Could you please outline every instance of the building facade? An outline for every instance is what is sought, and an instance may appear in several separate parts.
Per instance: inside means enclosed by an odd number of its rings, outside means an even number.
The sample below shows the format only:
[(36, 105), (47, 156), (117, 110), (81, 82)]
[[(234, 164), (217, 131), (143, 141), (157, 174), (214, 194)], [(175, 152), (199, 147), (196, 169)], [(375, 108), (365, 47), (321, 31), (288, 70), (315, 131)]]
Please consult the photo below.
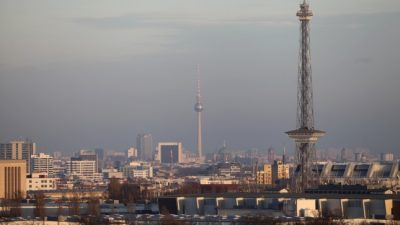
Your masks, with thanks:
[(272, 183), (275, 184), (281, 183), (281, 181), (288, 180), (290, 176), (289, 173), (289, 166), (288, 164), (284, 164), (282, 161), (278, 160), (274, 161), (274, 162), (271, 167), (272, 171)]
[(256, 180), (257, 184), (270, 185), (272, 185), (272, 168), (271, 164), (264, 164), (262, 170), (257, 171), (257, 175)]
[(25, 197), (26, 193), (26, 160), (0, 160), (0, 199), (12, 199), (21, 197)]

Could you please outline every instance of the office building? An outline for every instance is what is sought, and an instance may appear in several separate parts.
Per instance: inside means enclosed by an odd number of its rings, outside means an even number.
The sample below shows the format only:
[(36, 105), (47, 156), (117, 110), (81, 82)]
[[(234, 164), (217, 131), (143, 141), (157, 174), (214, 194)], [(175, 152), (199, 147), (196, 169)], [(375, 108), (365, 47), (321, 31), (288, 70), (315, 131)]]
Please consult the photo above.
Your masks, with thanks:
[(153, 140), (152, 135), (147, 133), (148, 134), (138, 134), (137, 138), (137, 142), (136, 145), (138, 153), (137, 152), (138, 158), (138, 159), (144, 161), (148, 161), (153, 160)]
[(32, 142), (28, 141), (20, 140), (15, 140), (8, 143), (0, 143), (0, 160), (25, 160), (26, 162), (26, 172), (30, 174), (30, 167), (31, 155), (36, 153), (36, 144)]
[(182, 161), (182, 143), (178, 142), (164, 142), (158, 144), (158, 152), (159, 152), (158, 156), (158, 160), (162, 163), (173, 163), (171, 164), (177, 163), (181, 163)]
[(101, 172), (102, 167), (99, 164), (99, 157), (96, 151), (95, 150), (87, 149), (81, 149), (79, 152), (79, 157), (77, 157), (81, 160), (95, 161), (96, 168), (97, 172)]
[(25, 197), (26, 193), (26, 160), (0, 160), (0, 199), (12, 199), (20, 197)]
[(46, 173), (49, 177), (53, 177), (54, 173), (53, 172), (53, 157), (52, 157), (49, 155), (43, 153), (39, 153), (31, 156), (31, 173)]
[(96, 161), (94, 160), (87, 160), (80, 158), (71, 158), (71, 160), (69, 163), (69, 175), (81, 180), (100, 180), (103, 176), (99, 173), (97, 171)]

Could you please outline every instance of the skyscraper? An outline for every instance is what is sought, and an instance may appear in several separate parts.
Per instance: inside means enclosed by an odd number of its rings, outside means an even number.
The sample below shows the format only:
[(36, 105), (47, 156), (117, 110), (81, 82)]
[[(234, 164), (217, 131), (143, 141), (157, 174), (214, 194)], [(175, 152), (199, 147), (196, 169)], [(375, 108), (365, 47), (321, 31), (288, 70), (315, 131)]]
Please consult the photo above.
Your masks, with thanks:
[(306, 0), (303, 0), (303, 4), (300, 4), (300, 10), (295, 14), (299, 17), (300, 23), (300, 47), (299, 56), (298, 75), (297, 116), (297, 128), (298, 129), (286, 132), (290, 138), (294, 140), (296, 144), (296, 159), (299, 166), (297, 173), (296, 182), (293, 186), (297, 191), (302, 192), (307, 188), (315, 186), (317, 181), (314, 174), (315, 173), (314, 162), (316, 156), (315, 151), (315, 144), (317, 140), (325, 134), (325, 132), (314, 129), (313, 91), (312, 90), (311, 63), (310, 44), (310, 27), (309, 22), (313, 15)]
[(153, 139), (151, 134), (147, 133), (137, 134), (137, 141), (136, 145), (138, 153), (138, 158), (141, 160), (145, 161), (149, 161), (153, 159)]
[(202, 161), (203, 160), (202, 137), (202, 112), (204, 108), (203, 107), (201, 94), (200, 89), (200, 80), (198, 80), (197, 83), (197, 89), (196, 102), (194, 108), (197, 113), (197, 151), (199, 159), (199, 161)]
[(5, 160), (25, 160), (26, 162), (26, 172), (30, 174), (30, 169), (31, 155), (36, 153), (36, 144), (32, 142), (28, 141), (20, 140), (15, 140), (8, 143), (0, 143), (0, 159)]

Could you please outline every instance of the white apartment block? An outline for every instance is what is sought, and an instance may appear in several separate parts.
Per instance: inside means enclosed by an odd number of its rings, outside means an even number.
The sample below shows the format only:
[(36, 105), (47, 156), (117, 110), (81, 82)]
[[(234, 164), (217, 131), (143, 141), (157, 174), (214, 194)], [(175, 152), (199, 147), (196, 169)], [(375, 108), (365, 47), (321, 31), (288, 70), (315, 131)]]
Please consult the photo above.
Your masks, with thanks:
[(48, 174), (46, 173), (33, 173), (27, 177), (26, 182), (27, 187), (26, 190), (29, 191), (40, 191), (51, 190), (55, 190), (57, 189), (56, 184), (56, 178), (54, 178), (48, 177)]

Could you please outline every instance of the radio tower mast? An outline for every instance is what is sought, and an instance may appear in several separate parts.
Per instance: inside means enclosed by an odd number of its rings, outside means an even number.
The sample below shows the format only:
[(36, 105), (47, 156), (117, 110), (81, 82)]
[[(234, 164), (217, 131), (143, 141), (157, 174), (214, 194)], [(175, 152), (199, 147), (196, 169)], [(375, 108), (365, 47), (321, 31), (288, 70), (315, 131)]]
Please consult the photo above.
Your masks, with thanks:
[[(194, 109), (197, 113), (197, 150), (199, 161), (200, 162), (204, 161), (203, 160), (202, 143), (202, 112), (204, 108), (203, 107), (201, 94), (200, 89), (200, 79), (198, 79), (197, 82), (197, 89), (196, 102), (194, 106)], [(199, 65), (197, 67), (197, 71), (198, 77), (200, 72)]]
[(314, 166), (316, 157), (315, 150), (315, 144), (317, 140), (325, 134), (325, 132), (314, 129), (314, 117), (313, 104), (312, 81), (311, 62), (310, 47), (310, 21), (313, 15), (306, 0), (303, 0), (299, 10), (296, 15), (300, 21), (300, 45), (299, 56), (298, 75), (297, 116), (297, 128), (298, 129), (286, 132), (290, 138), (294, 140), (296, 144), (296, 158), (298, 166), (295, 175), (296, 177), (294, 186), (297, 192), (304, 192), (305, 188), (310, 188), (316, 185), (318, 181), (316, 171)]

